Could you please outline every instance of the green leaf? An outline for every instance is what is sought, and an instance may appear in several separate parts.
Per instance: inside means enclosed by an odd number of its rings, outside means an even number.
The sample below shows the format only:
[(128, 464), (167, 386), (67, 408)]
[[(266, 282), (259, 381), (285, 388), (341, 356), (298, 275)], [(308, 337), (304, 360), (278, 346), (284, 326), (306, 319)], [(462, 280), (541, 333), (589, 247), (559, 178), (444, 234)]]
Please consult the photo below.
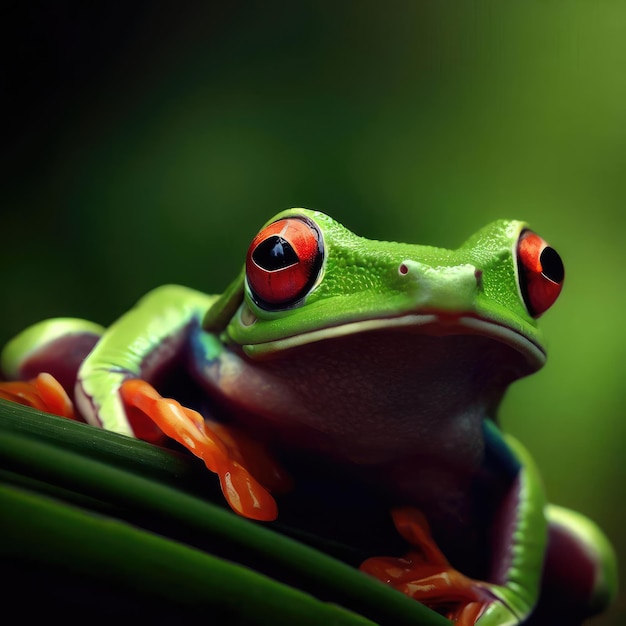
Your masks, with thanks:
[[(218, 613), (223, 623), (367, 624), (380, 623), (442, 626), (451, 623), (429, 609), (361, 573), (357, 569), (326, 553), (269, 527), (237, 516), (225, 506), (216, 479), (195, 458), (92, 427), (39, 412), (0, 400), (0, 551), (4, 576), (17, 591), (6, 598), (17, 597), (18, 588), (34, 584), (59, 611), (97, 609), (101, 614), (153, 616), (158, 622)], [(326, 540), (317, 537), (317, 545), (324, 549)]]

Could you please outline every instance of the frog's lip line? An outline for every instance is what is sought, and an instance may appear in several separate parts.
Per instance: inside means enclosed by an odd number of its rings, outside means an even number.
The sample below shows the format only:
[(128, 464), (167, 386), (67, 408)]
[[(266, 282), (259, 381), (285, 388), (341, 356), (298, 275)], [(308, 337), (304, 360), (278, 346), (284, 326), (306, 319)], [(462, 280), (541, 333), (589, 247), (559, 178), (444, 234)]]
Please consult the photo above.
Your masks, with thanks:
[(349, 322), (280, 339), (256, 344), (248, 344), (251, 353), (261, 355), (266, 353), (273, 348), (284, 350), (324, 340), (367, 331), (411, 326), (415, 327), (431, 325), (442, 332), (432, 334), (461, 334), (453, 330), (464, 327), (470, 329), (474, 334), (490, 337), (512, 347), (528, 357), (532, 361), (539, 366), (545, 363), (546, 355), (543, 349), (530, 339), (511, 328), (495, 321), (469, 315), (464, 315), (451, 317), (439, 315), (434, 314), (409, 314), (396, 317), (381, 318)]

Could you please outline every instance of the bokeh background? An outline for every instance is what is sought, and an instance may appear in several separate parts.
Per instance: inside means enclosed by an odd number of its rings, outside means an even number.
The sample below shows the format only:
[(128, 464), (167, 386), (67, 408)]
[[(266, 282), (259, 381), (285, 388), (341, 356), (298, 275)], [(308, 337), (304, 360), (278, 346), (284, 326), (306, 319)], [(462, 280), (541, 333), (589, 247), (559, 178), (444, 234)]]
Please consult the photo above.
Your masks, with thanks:
[[(297, 2), (165, 3), (14, 2), (3, 8), (0, 87), (4, 112), (0, 180), (1, 344), (28, 324), (49, 316), (80, 315), (107, 325), (152, 287), (174, 281), (209, 292), (221, 292), (238, 271), (251, 236), (266, 219), (285, 207), (304, 206), (328, 212), (356, 232), (369, 237), (454, 247), (488, 221), (501, 217), (525, 219), (560, 252), (566, 264), (566, 285), (558, 304), (540, 320), (548, 339), (549, 359), (544, 370), (512, 387), (502, 407), (501, 424), (524, 441), (541, 465), (550, 500), (581, 510), (598, 521), (615, 543), (623, 570), (626, 566), (624, 486), (626, 478), (624, 365), (626, 358), (624, 240), (626, 185), (626, 2), (530, 2), (302, 1)], [(626, 623), (625, 593), (611, 612), (592, 623), (604, 626)]]

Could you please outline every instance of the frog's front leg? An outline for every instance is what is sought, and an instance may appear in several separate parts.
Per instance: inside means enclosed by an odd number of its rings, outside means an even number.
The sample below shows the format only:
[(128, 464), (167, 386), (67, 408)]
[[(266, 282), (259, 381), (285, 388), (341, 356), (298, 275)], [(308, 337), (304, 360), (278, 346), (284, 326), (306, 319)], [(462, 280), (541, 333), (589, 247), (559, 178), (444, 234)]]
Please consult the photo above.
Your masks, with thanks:
[(149, 292), (129, 311), (108, 328), (78, 370), (75, 391), (75, 401), (81, 413), (89, 423), (119, 433), (144, 438), (130, 422), (120, 394), (121, 385), (127, 380), (140, 378), (149, 381), (164, 378), (176, 366), (185, 367), (185, 353), (190, 333), (201, 324), (202, 317), (216, 297), (204, 294), (182, 286), (166, 285)]
[[(89, 422), (120, 433), (148, 438), (145, 433), (150, 424), (178, 442), (204, 461), (207, 467), (218, 475), (224, 496), (235, 512), (255, 519), (268, 520), (276, 518), (276, 504), (268, 489), (275, 491), (287, 488), (288, 480), (264, 449), (240, 432), (217, 423), (172, 399), (162, 397), (150, 383), (165, 378), (176, 367), (191, 375), (199, 344), (211, 347), (208, 352), (202, 351), (202, 361), (218, 361), (223, 348), (217, 338), (204, 332), (201, 326), (204, 315), (216, 298), (180, 286), (166, 286), (149, 293), (129, 312), (112, 325), (79, 368), (75, 395), (78, 406)], [(137, 431), (141, 423), (144, 433)]]
[(440, 612), (458, 626), (473, 626), (488, 607), (493, 615), (497, 610), (498, 620), (489, 624), (516, 624), (518, 620), (512, 621), (502, 621), (501, 617), (509, 620), (514, 617), (508, 608), (498, 603), (488, 584), (469, 578), (451, 566), (447, 559), (439, 549), (430, 533), (429, 525), (422, 513), (413, 507), (394, 508), (392, 515), (395, 526), (402, 537), (414, 548), (401, 557), (373, 557), (362, 563), (360, 570), (377, 578), (401, 592)]
[(153, 387), (143, 380), (133, 379), (124, 382), (121, 387), (121, 397), (126, 407), (140, 410), (157, 424), (165, 434), (180, 443), (205, 462), (208, 469), (218, 475), (222, 491), (231, 508), (242, 516), (264, 521), (274, 520), (277, 515), (276, 503), (269, 490), (282, 491), (290, 487), (290, 480), (275, 463), (264, 447), (237, 430), (207, 419), (195, 411), (183, 406), (174, 399), (162, 397)]
[[(364, 562), (360, 568), (408, 595), (441, 612), (460, 626), (509, 626), (522, 623), (531, 613), (538, 599), (547, 537), (547, 522), (544, 514), (545, 500), (536, 468), (526, 451), (512, 439), (507, 438), (506, 445), (512, 448), (519, 465), (515, 478), (500, 507), (497, 526), (491, 534), (493, 542), (488, 548), (493, 556), (489, 580), (474, 580), (465, 576), (451, 566), (435, 545), (423, 516), (411, 509), (401, 509), (393, 512), (397, 530), (415, 548), (402, 558), (375, 557)], [(500, 435), (493, 423), (487, 423), (485, 432), (492, 444)]]
[(515, 478), (501, 505), (496, 521), (491, 530), (492, 543), (489, 547), (492, 565), (488, 580), (472, 580), (454, 569), (434, 543), (423, 515), (414, 509), (406, 508), (393, 511), (394, 521), (398, 531), (414, 549), (401, 558), (375, 557), (364, 562), (361, 569), (408, 595), (441, 612), (460, 626), (511, 626), (527, 622), (538, 626), (556, 624), (578, 626), (587, 618), (606, 609), (614, 598), (617, 586), (617, 568), (615, 554), (609, 541), (595, 524), (583, 516), (563, 508), (546, 504), (537, 469), (525, 449), (512, 437), (504, 437), (490, 421), (484, 426), (489, 445), (496, 448), (496, 454), (506, 458), (509, 449), (513, 454), (505, 464), (510, 466), (511, 459), (519, 464)]
[(158, 443), (163, 442), (164, 434), (173, 438), (202, 459), (210, 470), (218, 474), (224, 495), (233, 509), (242, 515), (267, 521), (276, 517), (276, 504), (268, 490), (283, 491), (290, 487), (290, 480), (262, 446), (238, 431), (212, 421), (172, 399), (161, 397), (149, 381), (164, 380), (175, 370), (191, 373), (194, 368), (191, 362), (199, 348), (192, 349), (191, 343), (206, 344), (211, 350), (200, 349), (203, 363), (218, 360), (223, 347), (217, 338), (202, 331), (202, 320), (210, 306), (217, 298), (183, 287), (171, 285), (159, 288), (149, 293), (131, 310), (106, 330), (83, 320), (47, 320), (28, 329), (7, 345), (2, 355), (3, 370), (13, 381), (0, 383), (0, 397), (32, 406), (41, 410), (68, 417), (73, 417), (73, 406), (67, 392), (72, 392), (80, 414), (87, 422), (108, 430)]

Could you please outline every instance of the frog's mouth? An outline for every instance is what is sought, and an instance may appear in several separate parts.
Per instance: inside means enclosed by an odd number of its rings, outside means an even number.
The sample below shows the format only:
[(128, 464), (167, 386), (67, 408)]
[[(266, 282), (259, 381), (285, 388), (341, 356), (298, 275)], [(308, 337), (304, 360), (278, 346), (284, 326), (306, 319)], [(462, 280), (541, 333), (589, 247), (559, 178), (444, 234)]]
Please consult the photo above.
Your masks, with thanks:
[(477, 335), (489, 338), (508, 346), (521, 354), (526, 358), (530, 371), (535, 371), (541, 368), (546, 360), (546, 354), (541, 346), (525, 335), (511, 327), (476, 315), (455, 315), (436, 313), (413, 313), (400, 316), (354, 321), (328, 327), (258, 344), (250, 344), (243, 346), (244, 352), (253, 358), (262, 357), (321, 341), (325, 341), (356, 334), (382, 330), (397, 331), (405, 330), (433, 336), (458, 335)]

